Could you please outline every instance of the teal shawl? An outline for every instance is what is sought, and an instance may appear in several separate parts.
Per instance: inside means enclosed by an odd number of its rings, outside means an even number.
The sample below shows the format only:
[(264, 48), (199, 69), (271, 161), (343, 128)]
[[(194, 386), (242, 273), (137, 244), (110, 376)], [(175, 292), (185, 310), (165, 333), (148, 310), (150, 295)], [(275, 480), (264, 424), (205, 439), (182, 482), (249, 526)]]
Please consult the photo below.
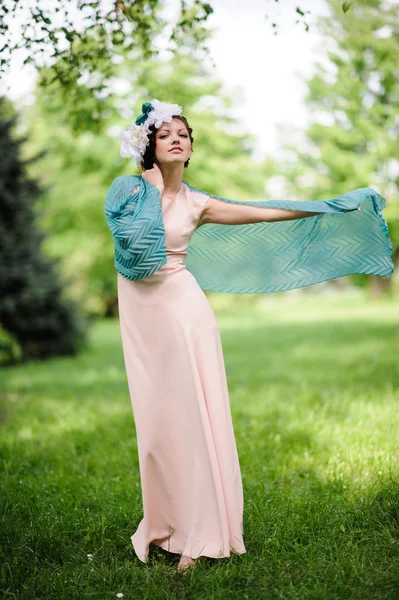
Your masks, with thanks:
[[(385, 203), (384, 198), (371, 188), (360, 188), (330, 200), (304, 201), (287, 200), (245, 201), (247, 205), (320, 213), (315, 216), (294, 220), (233, 225), (209, 223), (203, 225), (195, 231), (189, 242), (185, 264), (187, 269), (194, 275), (202, 289), (230, 293), (266, 293), (298, 288), (355, 273), (373, 274), (388, 277), (393, 273), (392, 248), (388, 228), (382, 213)], [(116, 270), (131, 281), (150, 276), (167, 263), (160, 191), (141, 176), (121, 175), (113, 181), (106, 196), (105, 215), (114, 240), (114, 265)], [(184, 182), (190, 188), (228, 203), (237, 204), (241, 202), (204, 192)], [(138, 184), (138, 191), (131, 193)]]

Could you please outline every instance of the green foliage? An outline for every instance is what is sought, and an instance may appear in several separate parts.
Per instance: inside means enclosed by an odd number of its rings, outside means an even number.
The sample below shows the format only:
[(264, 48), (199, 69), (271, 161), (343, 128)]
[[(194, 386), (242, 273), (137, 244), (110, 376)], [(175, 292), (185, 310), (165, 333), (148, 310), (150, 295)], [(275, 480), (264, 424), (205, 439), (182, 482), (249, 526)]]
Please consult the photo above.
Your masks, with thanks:
[[(308, 105), (316, 117), (306, 134), (316, 150), (314, 157), (310, 153), (302, 155), (318, 174), (313, 191), (315, 197), (325, 196), (368, 185), (376, 186), (389, 203), (387, 214), (391, 217), (395, 242), (399, 244), (399, 206), (398, 202), (399, 164), (397, 160), (399, 145), (397, 116), (399, 109), (399, 80), (395, 75), (399, 58), (399, 5), (393, 5), (390, 9), (382, 10), (381, 1), (369, 0), (360, 4), (349, 18), (344, 19), (330, 1), (334, 19), (322, 19), (322, 28), (326, 37), (335, 40), (336, 48), (328, 52), (329, 66), (319, 64), (316, 75), (308, 82)], [(356, 35), (351, 31), (356, 23)]]
[[(0, 327), (5, 332), (2, 336), (0, 361), (7, 362), (37, 358), (45, 358), (53, 355), (74, 354), (84, 338), (83, 328), (74, 303), (63, 296), (63, 285), (60, 281), (56, 269), (59, 261), (51, 260), (42, 253), (41, 247), (44, 236), (39, 230), (34, 204), (43, 191), (38, 181), (26, 174), (26, 165), (21, 156), (21, 145), (27, 139), (17, 138), (13, 133), (17, 121), (5, 99), (0, 99), (0, 142), (2, 149), (2, 159), (0, 166)], [(29, 163), (36, 161), (41, 155), (29, 159)]]
[(285, 166), (284, 172), (292, 185), (293, 192), (300, 198), (328, 199), (359, 187), (373, 187), (386, 198), (387, 207), (383, 214), (387, 220), (394, 249), (394, 258), (399, 255), (399, 128), (398, 120), (399, 104), (399, 80), (396, 67), (399, 63), (399, 3), (391, 3), (387, 8), (387, 3), (380, 0), (365, 0), (353, 7), (353, 11), (344, 16), (336, 2), (330, 0), (329, 4), (331, 15), (321, 20), (321, 29), (324, 35), (323, 48), (320, 53), (322, 60), (317, 66), (316, 73), (307, 83), (308, 89), (307, 103), (312, 115), (312, 122), (305, 133), (307, 141), (303, 144), (286, 144), (286, 150), (290, 151), (292, 158)]
[(142, 516), (141, 491), (135, 431), (117, 320), (100, 321), (91, 332), (89, 349), (73, 358), (54, 359), (48, 364), (30, 364), (0, 372), (2, 396), (0, 428), (1, 510), (0, 580), (3, 596), (23, 600), (77, 600), (114, 598), (122, 592), (125, 600), (141, 599), (202, 600), (395, 600), (399, 584), (399, 534), (398, 392), (399, 316), (396, 303), (373, 304), (358, 298), (294, 298), (276, 294), (257, 309), (238, 307), (227, 315), (218, 315), (226, 363), (232, 413), (244, 487), (244, 539), (248, 554), (219, 560), (202, 558), (188, 577), (175, 572), (179, 557), (152, 548), (149, 564), (143, 565), (135, 555), (130, 540)]
[[(62, 90), (69, 121), (76, 132), (85, 127), (91, 131), (100, 126), (102, 99), (110, 93), (110, 80), (117, 70), (118, 57), (129, 52), (139, 52), (142, 60), (148, 60), (158, 55), (157, 36), (165, 32), (169, 23), (160, 15), (165, 3), (161, 0), (137, 0), (133, 2), (124, 0), (107, 3), (101, 0), (56, 0), (50, 3), (43, 0), (37, 0), (33, 6), (25, 5), (17, 0), (8, 0), (0, 5), (0, 31), (3, 35), (4, 43), (0, 48), (0, 74), (4, 75), (9, 65), (11, 56), (17, 49), (26, 51), (25, 64), (30, 63), (39, 71), (41, 86), (53, 89), (54, 84)], [(209, 3), (199, 0), (188, 3), (181, 0), (180, 13), (172, 27), (167, 44), (169, 49), (175, 51), (187, 40), (195, 46), (197, 52), (206, 55), (208, 50), (204, 42), (208, 35), (204, 25), (213, 10)]]
[[(180, 12), (174, 22), (168, 22), (162, 14), (164, 0), (115, 0), (111, 2), (100, 0), (36, 0), (29, 3), (18, 0), (5, 0), (0, 3), (0, 34), (4, 41), (0, 47), (0, 76), (5, 74), (10, 63), (10, 57), (18, 49), (26, 52), (25, 62), (34, 65), (41, 75), (40, 85), (50, 87), (55, 81), (61, 85), (73, 129), (77, 131), (84, 126), (91, 130), (99, 126), (101, 119), (99, 108), (103, 95), (109, 93), (110, 81), (121, 52), (139, 51), (142, 59), (148, 60), (157, 56), (159, 52), (159, 37), (163, 37), (163, 45), (169, 50), (176, 52), (188, 45), (197, 55), (206, 56), (210, 52), (206, 42), (209, 36), (208, 19), (213, 12), (213, 3), (202, 0), (180, 0)], [(309, 12), (296, 7), (297, 23), (303, 23), (309, 29), (306, 19)], [(79, 102), (82, 89), (81, 79), (87, 77), (94, 82), (87, 86), (84, 103)], [(342, 10), (346, 12), (352, 2), (342, 2)], [(272, 22), (272, 30), (277, 33), (277, 23)]]

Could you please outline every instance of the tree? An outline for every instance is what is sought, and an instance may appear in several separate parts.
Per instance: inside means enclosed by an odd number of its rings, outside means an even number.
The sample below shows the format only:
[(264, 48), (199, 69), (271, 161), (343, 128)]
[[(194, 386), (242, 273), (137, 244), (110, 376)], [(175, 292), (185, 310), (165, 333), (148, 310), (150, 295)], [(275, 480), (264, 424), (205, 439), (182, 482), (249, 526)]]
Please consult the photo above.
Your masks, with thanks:
[(84, 340), (83, 324), (77, 312), (75, 303), (63, 297), (63, 287), (56, 272), (57, 263), (44, 256), (40, 249), (44, 236), (38, 229), (34, 204), (43, 191), (38, 181), (28, 176), (26, 172), (27, 163), (38, 160), (40, 155), (25, 161), (21, 157), (21, 147), (25, 139), (16, 137), (12, 134), (17, 120), (9, 105), (4, 99), (0, 99), (0, 141), (3, 151), (0, 171), (0, 327), (3, 331), (2, 354), (2, 362), (9, 363), (36, 358), (44, 358), (52, 355), (73, 354)]
[[(75, 131), (81, 130), (83, 121), (92, 130), (101, 119), (101, 100), (106, 93), (120, 56), (132, 50), (140, 51), (142, 60), (148, 60), (159, 53), (157, 35), (169, 36), (167, 40), (167, 49), (177, 52), (188, 42), (197, 53), (208, 54), (206, 42), (210, 32), (206, 27), (209, 16), (213, 13), (213, 0), (180, 0), (180, 12), (175, 22), (169, 24), (161, 14), (163, 0), (113, 0), (109, 4), (103, 0), (56, 0), (50, 3), (45, 0), (36, 0), (30, 4), (19, 0), (3, 0), (0, 4), (0, 36), (5, 40), (0, 49), (0, 76), (7, 71), (11, 55), (18, 49), (23, 49), (26, 53), (25, 63), (31, 63), (40, 71), (47, 69), (47, 76), (41, 76), (41, 86), (51, 86), (55, 81), (60, 83), (65, 94), (65, 100), (70, 109), (70, 121)], [(303, 23), (308, 30), (307, 15), (311, 11), (296, 7), (297, 23)], [(339, 3), (345, 13), (350, 9), (351, 1), (343, 0)], [(272, 22), (272, 30), (277, 33), (277, 23)], [(81, 114), (82, 98), (86, 110)]]
[[(399, 5), (395, 2), (389, 5), (381, 0), (363, 0), (345, 19), (334, 0), (328, 0), (331, 16), (321, 19), (321, 29), (324, 34), (323, 47), (327, 50), (319, 52), (323, 59), (317, 66), (316, 74), (307, 82), (308, 88), (307, 104), (312, 114), (312, 122), (305, 132), (306, 138), (305, 144), (285, 145), (286, 150), (290, 152), (291, 158), (286, 167), (285, 172), (299, 198), (327, 199), (358, 187), (373, 187), (387, 199), (387, 207), (383, 214), (387, 220), (394, 249), (394, 260), (399, 258), (399, 72)], [(372, 285), (389, 286), (391, 279), (370, 278)]]

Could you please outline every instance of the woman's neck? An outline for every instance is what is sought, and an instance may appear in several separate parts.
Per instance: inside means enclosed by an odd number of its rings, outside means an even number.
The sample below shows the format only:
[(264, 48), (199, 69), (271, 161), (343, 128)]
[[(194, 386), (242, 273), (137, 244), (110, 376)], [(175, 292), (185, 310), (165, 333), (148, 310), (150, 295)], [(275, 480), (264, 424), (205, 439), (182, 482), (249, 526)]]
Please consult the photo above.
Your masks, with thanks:
[(178, 192), (181, 187), (182, 183), (182, 178), (183, 174), (184, 166), (183, 164), (171, 165), (162, 164), (158, 164), (162, 174), (164, 185), (164, 195), (172, 195)]

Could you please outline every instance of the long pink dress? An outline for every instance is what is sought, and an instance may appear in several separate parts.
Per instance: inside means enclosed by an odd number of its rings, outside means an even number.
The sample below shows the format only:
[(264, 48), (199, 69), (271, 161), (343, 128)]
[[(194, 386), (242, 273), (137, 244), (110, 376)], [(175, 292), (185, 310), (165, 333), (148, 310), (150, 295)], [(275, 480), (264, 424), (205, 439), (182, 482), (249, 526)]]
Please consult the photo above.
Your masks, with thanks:
[(136, 430), (144, 516), (131, 538), (134, 550), (140, 560), (147, 563), (150, 542), (171, 552), (195, 558), (201, 555), (217, 558), (228, 557), (233, 553), (242, 554), (246, 552), (243, 539), (243, 491), (239, 460), (234, 434), (219, 327), (209, 301), (192, 274), (186, 269), (184, 261), (189, 240), (197, 226), (208, 196), (191, 190), (185, 184), (174, 198), (163, 196), (161, 200), (166, 237), (167, 263), (153, 275), (137, 281), (129, 280), (118, 273), (118, 298), (122, 345)]

